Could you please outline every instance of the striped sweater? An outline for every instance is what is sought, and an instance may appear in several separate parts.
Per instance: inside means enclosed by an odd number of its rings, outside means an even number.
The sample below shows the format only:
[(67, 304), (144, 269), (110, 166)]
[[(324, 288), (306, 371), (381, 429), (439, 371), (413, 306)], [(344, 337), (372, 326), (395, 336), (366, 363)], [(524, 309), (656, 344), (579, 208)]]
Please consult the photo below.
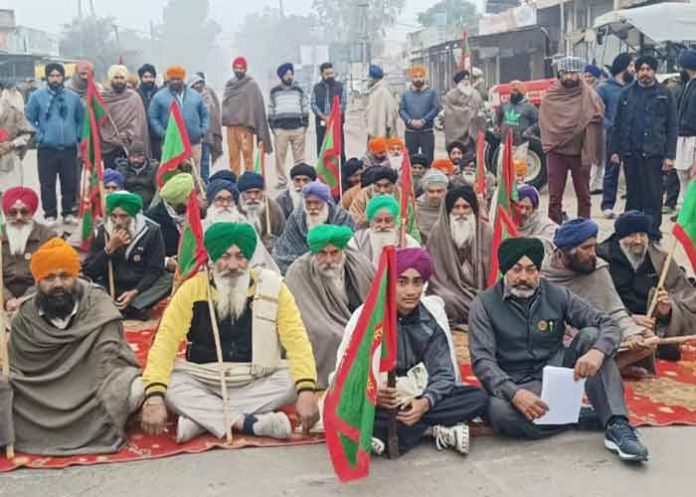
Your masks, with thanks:
[(271, 90), (268, 106), (268, 116), (269, 124), (272, 129), (277, 129), (292, 130), (308, 126), (309, 110), (308, 100), (304, 91), (301, 87), (295, 84), (288, 86), (284, 84), (279, 84)]

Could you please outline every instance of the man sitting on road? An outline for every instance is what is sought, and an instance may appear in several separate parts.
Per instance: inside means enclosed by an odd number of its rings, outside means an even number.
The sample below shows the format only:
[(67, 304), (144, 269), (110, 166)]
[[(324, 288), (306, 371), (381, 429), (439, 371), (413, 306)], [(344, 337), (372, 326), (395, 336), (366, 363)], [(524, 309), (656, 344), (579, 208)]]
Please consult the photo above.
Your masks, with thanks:
[(282, 234), (286, 221), (283, 211), (276, 201), (268, 196), (265, 186), (265, 180), (263, 176), (255, 172), (245, 172), (239, 178), (237, 185), (240, 195), (239, 206), (241, 211), (246, 217), (249, 223), (253, 225), (267, 250), (271, 253), (278, 237)]
[(346, 247), (354, 231), (347, 226), (319, 225), (309, 230), (307, 241), (311, 251), (292, 263), (286, 274), (285, 281), (292, 294), (298, 296), (297, 302), (303, 321), (307, 328), (317, 366), (318, 380), (318, 388), (325, 390), (328, 386), (328, 377), (335, 367), (336, 353), (342, 337), (344, 329), (351, 315), (364, 301), (369, 290), (374, 273), (369, 260), (361, 253)]
[[(207, 295), (211, 290), (215, 318), (218, 324), (228, 392), (227, 396), (232, 428), (241, 433), (287, 440), (292, 434), (290, 419), (283, 413), (273, 411), (294, 401), (304, 430), (308, 431), (318, 419), (318, 408), (314, 391), (316, 387), (316, 371), (312, 348), (293, 296), (279, 275), (263, 269), (250, 269), (249, 264), (257, 242), (257, 235), (251, 224), (217, 223), (207, 229), (203, 241), (213, 264), (212, 282), (207, 281), (208, 273), (201, 273), (185, 282), (173, 297), (164, 314), (148, 358), (143, 377), (146, 397), (142, 414), (142, 426), (147, 433), (158, 434), (165, 431), (169, 409), (178, 414), (177, 443), (183, 443), (207, 431), (221, 439), (229, 428), (225, 423), (215, 342), (212, 332), (211, 312)], [(182, 342), (187, 342), (185, 359), (176, 359)]]
[(143, 389), (136, 357), (124, 337), (120, 314), (109, 295), (101, 288), (78, 278), (80, 263), (78, 252), (61, 239), (54, 238), (43, 244), (31, 257), (31, 270), (39, 288), (37, 294), (21, 305), (12, 320), (9, 348), (11, 371), (10, 381), (14, 395), (12, 408), (17, 449), (26, 453), (59, 456), (94, 454), (116, 452), (126, 445), (125, 425), (129, 414), (136, 411), (142, 401)]
[[(543, 370), (546, 365), (574, 368), (576, 380), (586, 378), (585, 390), (602, 426), (606, 429), (604, 441), (605, 447), (617, 453), (622, 460), (640, 462), (648, 460), (648, 452), (634, 428), (630, 426), (619, 369), (612, 357), (620, 341), (621, 330), (611, 316), (594, 309), (584, 300), (567, 289), (549, 282), (540, 276), (540, 269), (544, 255), (543, 243), (535, 238), (511, 238), (503, 242), (498, 253), (503, 280), (480, 295), (472, 304), (469, 322), (469, 345), (474, 372), (489, 394), (488, 418), (496, 433), (519, 438), (536, 439), (554, 434), (565, 429), (566, 425), (538, 425), (533, 422), (548, 412), (549, 406), (540, 398)], [(580, 330), (568, 348), (563, 346), (566, 324)]]
[(150, 309), (171, 293), (172, 275), (164, 269), (165, 247), (159, 226), (142, 215), (142, 199), (136, 194), (125, 192), (117, 192), (106, 196), (106, 220), (96, 231), (83, 267), (84, 274), (108, 290), (111, 284), (110, 279), (112, 275), (115, 293), (114, 297), (116, 306), (126, 318), (144, 320), (148, 319)]
[(383, 137), (377, 137), (368, 141), (368, 150), (362, 161), (366, 169), (377, 166), (391, 167), (389, 160), (388, 153), (387, 139)]
[[(609, 271), (620, 298), (637, 323), (651, 329), (656, 328), (656, 335), (663, 337), (671, 337), (692, 334), (696, 329), (696, 290), (675, 261), (671, 261), (663, 287), (658, 292), (658, 300), (654, 317), (646, 317), (652, 296), (667, 261), (667, 254), (649, 239), (651, 220), (649, 216), (638, 211), (628, 211), (620, 216), (615, 222), (615, 233), (598, 247), (597, 254), (609, 263)], [(665, 359), (678, 360), (680, 356), (679, 346), (661, 344), (658, 348), (658, 356)]]
[(447, 176), (440, 171), (431, 169), (426, 172), (421, 182), (423, 194), (417, 197), (416, 210), (418, 224), (423, 242), (427, 243), (431, 231), (439, 217), (441, 209), (441, 205), (445, 197), (449, 183)]
[(411, 174), (414, 191), (416, 198), (423, 194), (423, 187), (422, 182), (425, 175), (430, 170), (430, 163), (427, 157), (421, 154), (413, 154), (410, 156), (411, 168)]
[(327, 224), (354, 228), (355, 224), (350, 214), (343, 209), (335, 205), (328, 186), (319, 182), (312, 182), (304, 187), (302, 191), (303, 201), (301, 208), (297, 208), (290, 217), (283, 232), (276, 245), (272, 254), (283, 275), (292, 263), (298, 258), (308, 252), (307, 235), (309, 230), (316, 226)]
[(278, 195), (275, 200), (281, 208), (286, 219), (289, 218), (292, 213), (301, 202), (302, 198), (301, 194), (302, 188), (311, 182), (317, 180), (316, 168), (304, 163), (293, 166), (290, 170), (290, 176), (292, 184)]
[(551, 220), (544, 212), (539, 209), (540, 199), (539, 193), (537, 189), (530, 185), (522, 185), (518, 187), (518, 200), (515, 206), (519, 215), (520, 219), (519, 231), (521, 236), (539, 238), (544, 244), (547, 254), (553, 253), (554, 248), (553, 241), (558, 225)]
[(39, 202), (38, 196), (33, 190), (23, 187), (14, 187), (4, 191), (2, 197), (2, 206), (4, 221), (1, 229), (3, 272), (3, 290), (5, 310), (12, 313), (18, 309), (24, 297), (34, 288), (35, 282), (30, 269), (30, 262), (33, 254), (47, 241), (57, 235), (53, 230), (34, 220), (34, 216), (38, 208)]
[[(404, 454), (416, 446), (430, 427), (438, 451), (449, 447), (463, 456), (469, 453), (469, 430), (466, 422), (484, 415), (487, 403), (487, 395), (479, 388), (461, 385), (458, 366), (454, 352), (450, 331), (442, 300), (434, 296), (424, 296), (424, 289), (433, 271), (428, 253), (421, 248), (398, 249), (396, 256), (397, 262), (396, 308), (398, 316), (396, 373), (397, 379), (396, 388), (387, 387), (387, 375), (373, 371), (378, 381), (377, 404), (373, 434), (372, 451), (380, 456), (384, 451), (387, 440), (389, 420), (393, 409), (397, 409), (397, 429), (400, 453)], [(337, 357), (337, 363), (341, 361), (354, 331), (362, 308), (353, 314), (347, 325)]]
[(124, 158), (116, 159), (115, 163), (117, 171), (121, 173), (124, 182), (123, 189), (132, 193), (138, 194), (143, 200), (143, 205), (145, 209), (149, 208), (155, 195), (156, 189), (156, 175), (158, 167), (157, 161), (147, 157), (144, 147), (135, 143), (129, 151), (129, 158)]
[(114, 169), (110, 169), (106, 168), (103, 173), (103, 178), (104, 190), (107, 195), (124, 189), (124, 177), (118, 170)]
[[(400, 212), (400, 207), (396, 200), (390, 195), (374, 197), (369, 201), (366, 212), (370, 227), (356, 232), (349, 243), (349, 247), (363, 254), (371, 261), (374, 268), (378, 266), (380, 256), (384, 247), (389, 246), (398, 246), (400, 241), (400, 227), (401, 223)], [(420, 243), (406, 233), (406, 247), (419, 247)]]

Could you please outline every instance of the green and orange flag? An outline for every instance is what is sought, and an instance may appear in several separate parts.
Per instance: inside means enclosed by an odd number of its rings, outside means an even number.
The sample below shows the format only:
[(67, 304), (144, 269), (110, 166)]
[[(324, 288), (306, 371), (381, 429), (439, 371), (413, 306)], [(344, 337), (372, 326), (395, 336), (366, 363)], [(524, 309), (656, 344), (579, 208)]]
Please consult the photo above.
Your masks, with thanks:
[(178, 254), (177, 258), (178, 264), (178, 269), (176, 277), (176, 284), (177, 288), (186, 280), (197, 274), (202, 266), (206, 263), (208, 258), (203, 239), (203, 230), (197, 190), (194, 188), (189, 195), (186, 211), (186, 219), (180, 237)]
[(171, 105), (168, 123), (163, 140), (161, 161), (157, 174), (157, 180), (158, 188), (162, 188), (168, 179), (175, 174), (179, 166), (192, 155), (192, 149), (181, 110), (175, 99)]
[(346, 482), (365, 477), (369, 474), (370, 454), (375, 414), (379, 373), (391, 371), (396, 365), (397, 330), (395, 294), (396, 282), (396, 264), (394, 247), (386, 247), (382, 253), (377, 271), (355, 327), (333, 379), (325, 396), (324, 409), (324, 428), (330, 458), (340, 482)]
[(92, 73), (88, 78), (85, 105), (85, 112), (80, 147), (83, 164), (83, 172), (84, 178), (81, 198), (80, 215), (82, 219), (81, 238), (81, 249), (88, 250), (94, 235), (94, 228), (96, 219), (104, 216), (103, 179), (103, 166), (102, 159), (100, 129), (106, 118), (106, 106), (94, 81)]
[(693, 268), (696, 272), (696, 180), (692, 179), (689, 185), (685, 196), (685, 200), (673, 229), (673, 233), (684, 248)]
[(342, 152), (341, 133), (341, 113), (340, 100), (338, 96), (334, 96), (330, 115), (326, 125), (326, 131), (316, 167), (316, 171), (320, 180), (331, 188), (331, 193), (335, 198), (339, 197), (341, 185), (340, 174), (340, 164)]

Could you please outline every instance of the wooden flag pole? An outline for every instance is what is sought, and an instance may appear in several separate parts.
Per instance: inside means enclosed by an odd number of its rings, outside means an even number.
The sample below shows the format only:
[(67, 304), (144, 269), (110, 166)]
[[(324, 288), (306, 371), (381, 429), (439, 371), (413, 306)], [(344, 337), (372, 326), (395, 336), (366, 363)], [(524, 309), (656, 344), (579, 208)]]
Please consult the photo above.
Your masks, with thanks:
[(674, 255), (678, 242), (676, 238), (675, 238), (667, 257), (665, 262), (652, 299), (647, 313), (648, 318), (652, 317), (656, 309), (658, 303), (657, 300), (659, 291), (663, 288), (667, 275), (670, 266), (673, 259)]
[(271, 235), (271, 228), (270, 205), (268, 193), (268, 186), (265, 182), (266, 181), (265, 166), (265, 161), (266, 151), (264, 142), (261, 142), (258, 153), (260, 154), (260, 158), (261, 174), (264, 179), (265, 189), (264, 192), (265, 215), (266, 233), (267, 235)]
[[(648, 338), (644, 340), (645, 345), (669, 345), (667, 344), (679, 345), (696, 339), (696, 335), (692, 334), (693, 335), (689, 335), (670, 337), (662, 338), (658, 337), (654, 337)], [(617, 350), (617, 352), (622, 352), (629, 351), (630, 347), (626, 344), (622, 343)]]
[[(5, 304), (3, 292), (0, 292), (0, 357), (2, 360), (2, 373), (7, 379), (9, 384), (10, 374), (10, 359), (7, 344), (7, 330), (6, 323)], [(6, 444), (5, 450), (7, 459), (11, 459), (15, 458), (14, 443)], [(0, 248), (0, 281), (3, 281), (3, 260), (2, 251)]]
[(219, 328), (212, 295), (212, 291), (210, 281), (210, 272), (207, 265), (205, 270), (206, 276), (206, 290), (208, 305), (213, 337), (214, 339), (220, 377), (220, 382), (223, 405), (223, 415), (225, 424), (226, 440), (226, 445), (231, 446), (233, 441), (232, 430), (228, 401), (228, 394), (226, 380)]

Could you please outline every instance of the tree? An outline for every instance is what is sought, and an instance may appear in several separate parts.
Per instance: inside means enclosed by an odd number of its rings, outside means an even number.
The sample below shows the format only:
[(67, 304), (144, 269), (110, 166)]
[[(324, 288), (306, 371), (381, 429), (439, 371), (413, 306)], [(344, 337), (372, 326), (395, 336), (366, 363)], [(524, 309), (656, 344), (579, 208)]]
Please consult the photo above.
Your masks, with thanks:
[(405, 0), (382, 0), (378, 1), (362, 0), (314, 0), (313, 7), (324, 26), (326, 34), (331, 40), (346, 42), (359, 40), (365, 33), (372, 42), (381, 40), (390, 26), (394, 25), (405, 5)]
[(425, 27), (436, 25), (440, 23), (440, 18), (444, 16), (446, 24), (456, 24), (466, 26), (472, 29), (476, 28), (479, 16), (476, 10), (476, 6), (468, 0), (441, 0), (425, 11), (418, 14), (418, 22)]

